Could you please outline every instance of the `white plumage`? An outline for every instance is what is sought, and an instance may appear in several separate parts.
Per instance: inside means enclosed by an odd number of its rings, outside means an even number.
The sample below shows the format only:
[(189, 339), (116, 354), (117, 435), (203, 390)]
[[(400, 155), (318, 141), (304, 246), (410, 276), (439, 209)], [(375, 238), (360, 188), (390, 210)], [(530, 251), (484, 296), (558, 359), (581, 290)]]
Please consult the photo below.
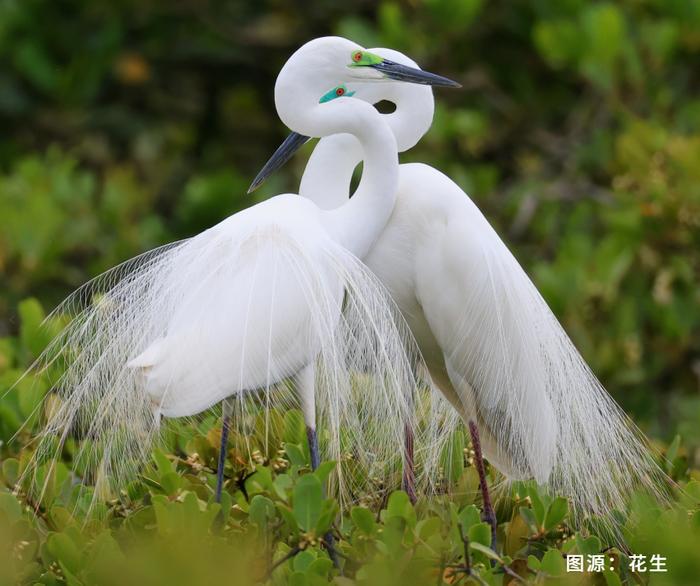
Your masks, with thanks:
[[(196, 414), (229, 397), (242, 399), (247, 392), (260, 389), (269, 394), (294, 375), (302, 382), (300, 402), (309, 428), (316, 428), (316, 394), (328, 437), (326, 457), (340, 459), (342, 449), (352, 449), (360, 463), (373, 471), (400, 460), (404, 425), (411, 420), (410, 397), (415, 388), (411, 340), (383, 287), (357, 258), (372, 246), (390, 215), (395, 199), (398, 172), (397, 147), (390, 129), (371, 105), (355, 99), (322, 99), (340, 83), (361, 79), (384, 80), (383, 73), (352, 59), (364, 50), (346, 39), (330, 37), (308, 42), (291, 57), (278, 76), (275, 101), (286, 124), (313, 137), (347, 131), (355, 135), (368, 161), (356, 197), (338, 209), (323, 211), (310, 201), (287, 193), (234, 215), (193, 238), (153, 251), (103, 275), (74, 294), (58, 311), (75, 314), (75, 318), (44, 355), (43, 362), (64, 361), (68, 368), (56, 388), (62, 400), (53, 410), (39, 445), (39, 458), (54, 456), (71, 433), (86, 437), (77, 458), (92, 462), (103, 480), (117, 486), (134, 473), (148, 452), (161, 416), (178, 417)], [(375, 420), (382, 433), (371, 436), (367, 420)]]
[[(612, 509), (622, 507), (633, 490), (642, 489), (661, 497), (664, 478), (647, 449), (643, 437), (598, 382), (522, 268), (469, 197), (450, 179), (430, 166), (416, 163), (400, 165), (397, 201), (390, 219), (364, 261), (391, 293), (415, 337), (426, 364), (430, 380), (466, 421), (476, 421), (487, 458), (509, 479), (534, 478), (553, 492), (571, 498), (575, 515), (600, 514), (610, 521)], [(323, 138), (312, 154), (302, 179), (300, 194), (326, 209), (338, 206), (348, 199), (351, 175), (363, 157), (353, 136), (339, 135)], [(430, 127), (434, 104), (430, 88), (395, 84), (378, 86), (368, 84), (357, 89), (356, 97), (374, 103), (385, 98), (397, 105), (395, 112), (385, 115), (401, 151), (411, 148)], [(397, 62), (415, 66), (411, 60), (393, 50), (372, 49), (376, 53)]]

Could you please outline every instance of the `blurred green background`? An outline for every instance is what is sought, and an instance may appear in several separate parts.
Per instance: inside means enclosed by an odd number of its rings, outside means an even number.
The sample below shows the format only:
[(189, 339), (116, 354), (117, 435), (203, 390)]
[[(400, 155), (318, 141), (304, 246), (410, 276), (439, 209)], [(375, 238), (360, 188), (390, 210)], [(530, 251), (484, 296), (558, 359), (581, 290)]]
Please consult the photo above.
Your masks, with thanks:
[[(39, 353), (50, 335), (38, 329), (43, 313), (34, 296), (47, 311), (91, 276), (152, 247), (199, 232), (236, 211), (273, 194), (296, 190), (307, 157), (300, 155), (253, 196), (244, 195), (248, 184), (286, 134), (272, 104), (275, 75), (291, 52), (312, 37), (339, 33), (367, 47), (385, 46), (401, 50), (428, 69), (462, 82), (462, 91), (439, 91), (432, 131), (402, 160), (427, 162), (446, 172), (469, 193), (527, 270), (597, 375), (643, 430), (668, 448), (669, 470), (677, 481), (699, 476), (700, 450), (700, 0), (557, 1), (415, 0), (400, 2), (153, 0), (0, 0), (0, 395), (11, 385)], [(250, 503), (235, 486), (224, 504), (226, 535), (239, 536), (223, 566), (210, 530), (218, 509), (211, 499), (218, 441), (216, 415), (186, 432), (176, 451), (158, 455), (151, 483), (109, 502), (111, 533), (79, 521), (81, 502), (69, 494), (75, 481), (61, 463), (38, 519), (23, 511), (20, 498), (10, 494), (29, 455), (8, 442), (48, 388), (26, 384), (0, 400), (0, 446), (2, 489), (0, 496), (1, 552), (25, 563), (40, 554), (43, 563), (21, 571), (26, 580), (48, 584), (120, 583), (124, 561), (113, 544), (136, 526), (156, 531), (166, 542), (128, 557), (141, 583), (195, 583), (188, 570), (211, 576), (205, 583), (219, 583), (242, 568), (257, 568), (246, 556), (260, 538), (268, 553), (268, 520), (297, 498), (299, 463), (285, 440), (289, 479), (272, 456), (242, 483), (264, 497)], [(637, 506), (634, 551), (668, 554), (672, 574), (665, 583), (688, 584), (697, 579), (700, 483), (694, 482), (686, 509), (660, 518), (652, 507)], [(503, 515), (506, 550), (519, 531), (546, 550), (586, 551), (579, 539), (526, 527), (517, 515), (518, 494), (513, 515)], [(353, 512), (344, 552), (360, 557), (368, 545)], [(455, 526), (456, 508), (414, 532), (423, 543), (425, 527)], [(284, 554), (300, 533), (275, 534), (276, 556)], [(380, 557), (376, 566), (403, 584), (412, 567), (401, 573)], [(0, 584), (17, 579), (19, 570), (0, 562)], [(451, 559), (462, 551), (459, 536), (451, 535)], [(246, 461), (226, 464), (246, 474)], [(425, 566), (430, 573), (442, 562), (436, 557)], [(558, 568), (564, 561), (557, 552), (549, 562)], [(156, 578), (149, 574), (162, 567), (171, 571)], [(319, 583), (309, 576), (294, 584)], [(529, 507), (540, 498), (528, 492)], [(23, 432), (28, 440), (36, 420)], [(183, 534), (190, 540), (172, 545)]]
[[(691, 444), (700, 444), (700, 70), (700, 4), (697, 0), (557, 1), (414, 0), (409, 2), (314, 2), (182, 0), (174, 2), (150, 0), (1, 0), (0, 13), (0, 336), (18, 332), (17, 303), (34, 295), (49, 309), (89, 277), (156, 245), (196, 233), (257, 200), (244, 194), (251, 179), (286, 133), (274, 111), (273, 88), (276, 73), (293, 50), (312, 37), (339, 33), (368, 47), (385, 46), (402, 50), (427, 68), (461, 81), (462, 91), (439, 91), (434, 127), (403, 160), (422, 160), (446, 172), (469, 193), (524, 265), (596, 373), (625, 408), (652, 435), (669, 439), (678, 429)], [(300, 155), (257, 194), (257, 199), (296, 188), (307, 157)]]

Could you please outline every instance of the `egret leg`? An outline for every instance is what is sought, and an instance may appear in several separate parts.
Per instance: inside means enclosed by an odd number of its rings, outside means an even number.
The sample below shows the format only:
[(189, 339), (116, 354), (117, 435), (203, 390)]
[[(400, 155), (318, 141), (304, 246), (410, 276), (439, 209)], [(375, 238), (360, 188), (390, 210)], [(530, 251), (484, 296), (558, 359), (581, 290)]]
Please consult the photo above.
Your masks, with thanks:
[(233, 406), (232, 399), (224, 399), (222, 406), (222, 428), (220, 448), (217, 470), (217, 481), (215, 497), (216, 502), (219, 503), (221, 500), (224, 478), (224, 470), (226, 459), (228, 442)]
[(480, 483), (480, 487), (483, 503), (483, 520), (491, 525), (491, 548), (497, 552), (496, 544), (497, 519), (491, 501), (486, 476), (484, 463), (479, 436), (478, 429), (474, 421), (470, 420), (468, 424), (472, 443), (475, 454), (475, 463)]
[(412, 427), (410, 423), (406, 421), (404, 428), (404, 456), (402, 482), (402, 488), (407, 494), (412, 504), (415, 504), (417, 500), (415, 485), (415, 473), (414, 450), (414, 435)]
[[(316, 470), (320, 464), (320, 456), (316, 426), (315, 397), (315, 371), (313, 365), (308, 365), (299, 372), (296, 376), (296, 384), (302, 410), (306, 426), (306, 431), (312, 470)], [(342, 572), (334, 545), (334, 537), (330, 529), (323, 537), (330, 558), (336, 568)]]
[(309, 447), (311, 466), (312, 470), (316, 470), (320, 464), (320, 459), (317, 433), (315, 428), (308, 425), (306, 427), (307, 442)]

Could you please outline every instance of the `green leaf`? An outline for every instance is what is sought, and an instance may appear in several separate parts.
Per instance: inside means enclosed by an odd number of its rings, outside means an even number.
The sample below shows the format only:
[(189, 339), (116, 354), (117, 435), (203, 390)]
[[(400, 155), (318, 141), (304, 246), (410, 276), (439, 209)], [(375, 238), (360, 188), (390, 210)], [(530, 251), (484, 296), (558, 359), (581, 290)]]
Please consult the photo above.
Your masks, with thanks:
[(47, 540), (47, 547), (52, 556), (64, 565), (67, 569), (73, 573), (78, 573), (81, 566), (81, 554), (79, 549), (70, 537), (65, 533), (52, 533)]
[(406, 533), (407, 523), (405, 519), (397, 516), (398, 517), (391, 517), (385, 520), (381, 536), (381, 540), (386, 546), (389, 555), (393, 557), (397, 556), (402, 550), (404, 535)]
[(568, 500), (562, 497), (556, 497), (550, 504), (545, 515), (544, 523), (544, 527), (547, 531), (551, 530), (564, 520), (568, 512)]
[(22, 516), (22, 508), (15, 496), (10, 493), (1, 492), (0, 495), (0, 510), (4, 512), (8, 521), (13, 522), (19, 520)]
[(385, 519), (396, 517), (402, 518), (411, 526), (415, 526), (416, 520), (416, 514), (408, 496), (404, 491), (396, 491), (391, 494), (389, 498), (385, 516)]
[(178, 473), (174, 472), (169, 472), (160, 476), (160, 485), (165, 493), (169, 495), (173, 495), (179, 490), (182, 485), (182, 477)]
[(327, 577), (333, 568), (333, 563), (330, 559), (322, 557), (318, 557), (308, 566), (307, 570), (307, 574), (312, 574), (324, 577)]
[(339, 507), (334, 499), (328, 499), (323, 501), (319, 518), (315, 528), (316, 535), (322, 535), (329, 530), (339, 511)]
[(9, 458), (4, 460), (2, 464), (2, 471), (3, 477), (7, 485), (11, 487), (15, 485), (19, 478), (19, 472), (20, 468), (19, 461), (14, 458)]
[(495, 552), (490, 547), (478, 542), (474, 542), (470, 541), (469, 546), (470, 548), (483, 554), (489, 558), (494, 560), (500, 563), (503, 563), (503, 559)]
[(532, 485), (526, 490), (532, 505), (532, 511), (535, 517), (538, 530), (543, 526), (545, 514), (545, 506), (536, 486)]
[(270, 468), (266, 466), (257, 466), (254, 474), (248, 477), (245, 482), (246, 489), (249, 495), (257, 494), (266, 491), (270, 491), (274, 490), (273, 485), (272, 474)]
[(607, 586), (623, 586), (620, 577), (613, 571), (607, 568), (603, 571), (603, 575), (605, 579)]
[(299, 530), (299, 526), (295, 517), (292, 511), (288, 507), (281, 503), (276, 503), (276, 507), (281, 516), (284, 520), (288, 528), (291, 533), (297, 533)]
[(309, 583), (305, 574), (300, 572), (293, 572), (289, 577), (289, 583), (288, 581), (289, 586), (307, 586)]
[(419, 521), (416, 526), (416, 534), (424, 541), (426, 541), (435, 535), (438, 535), (444, 522), (438, 517), (430, 517), (430, 518)]
[(458, 517), (459, 523), (460, 523), (465, 534), (466, 535), (469, 530), (472, 526), (477, 524), (481, 522), (481, 518), (480, 513), (477, 507), (473, 504), (465, 507), (461, 510)]
[(376, 523), (373, 515), (371, 511), (363, 507), (352, 507), (350, 515), (352, 520), (357, 529), (366, 535), (372, 535), (376, 528)]
[(293, 498), (293, 510), (294, 516), (300, 527), (305, 531), (310, 531), (316, 527), (321, 514), (323, 498), (323, 493), (321, 484), (317, 477), (312, 474), (308, 474), (301, 477), (295, 486)]
[(584, 555), (589, 555), (596, 554), (600, 553), (602, 547), (600, 539), (596, 536), (591, 536), (587, 538), (583, 538), (578, 532), (575, 537), (577, 548), (579, 552)]
[(532, 533), (536, 533), (540, 530), (533, 510), (527, 507), (520, 507), (519, 511), (521, 516), (525, 521), (529, 528)]
[(307, 465), (307, 459), (302, 449), (298, 445), (290, 443), (285, 443), (284, 447), (287, 458), (292, 465), (303, 466)]
[(470, 542), (479, 543), (488, 547), (491, 545), (491, 526), (487, 523), (481, 522), (469, 528), (468, 535)]
[(33, 357), (37, 356), (43, 351), (49, 340), (50, 336), (47, 331), (42, 326), (45, 314), (40, 302), (32, 297), (23, 301), (18, 304), (18, 312), (20, 319), (20, 340), (24, 348), (30, 352)]
[(317, 556), (315, 552), (311, 550), (306, 550), (297, 554), (293, 559), (293, 567), (296, 572), (300, 572), (305, 573), (310, 565), (315, 561)]
[(287, 501), (289, 492), (293, 485), (292, 478), (287, 474), (283, 474), (276, 477), (273, 483), (273, 485), (275, 492), (280, 499)]
[(322, 484), (324, 484), (336, 466), (336, 461), (326, 461), (322, 462), (314, 472), (314, 473)]
[(562, 555), (558, 550), (551, 549), (546, 552), (541, 561), (541, 570), (551, 576), (559, 576), (565, 573), (566, 565)]
[(266, 529), (269, 521), (274, 518), (276, 509), (274, 503), (268, 498), (262, 495), (255, 495), (251, 500), (250, 506), (248, 511), (251, 522), (264, 530)]
[(153, 453), (153, 459), (156, 465), (158, 472), (161, 476), (171, 473), (175, 471), (176, 467), (175, 463), (169, 459), (167, 457), (163, 451), (156, 449)]

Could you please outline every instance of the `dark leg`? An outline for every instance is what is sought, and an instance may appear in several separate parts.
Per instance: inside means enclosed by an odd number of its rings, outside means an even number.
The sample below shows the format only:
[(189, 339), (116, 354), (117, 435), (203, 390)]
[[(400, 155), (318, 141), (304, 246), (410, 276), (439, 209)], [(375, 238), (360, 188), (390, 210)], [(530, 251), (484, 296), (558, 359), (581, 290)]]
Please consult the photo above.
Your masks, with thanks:
[[(307, 425), (306, 430), (307, 438), (310, 454), (311, 466), (312, 470), (316, 470), (320, 463), (320, 459), (317, 433), (315, 429)], [(335, 567), (340, 570), (339, 559), (334, 547), (334, 537), (332, 531), (329, 530), (323, 537), (329, 555)]]
[(222, 493), (224, 478), (224, 470), (226, 459), (229, 433), (230, 431), (232, 406), (228, 400), (224, 400), (222, 409), (223, 415), (221, 440), (217, 471), (217, 481), (215, 497), (216, 502), (220, 503)]
[(469, 430), (475, 454), (475, 463), (479, 478), (483, 504), (483, 520), (490, 524), (492, 536), (491, 548), (496, 552), (496, 539), (497, 521), (494, 509), (493, 509), (489, 493), (480, 441), (477, 426), (471, 419), (469, 422)]
[(402, 488), (407, 494), (412, 504), (416, 503), (415, 477), (414, 454), (414, 437), (411, 425), (407, 422), (404, 429), (405, 453), (403, 465)]
[(316, 470), (320, 464), (320, 460), (318, 442), (317, 433), (315, 429), (309, 426), (306, 427), (307, 438), (310, 454), (311, 466), (312, 470)]
[(415, 504), (417, 500), (415, 484), (415, 468), (414, 445), (414, 434), (412, 426), (411, 415), (410, 411), (413, 411), (415, 398), (413, 389), (412, 388), (409, 397), (408, 395), (409, 408), (404, 425), (404, 452), (402, 482), (402, 488), (407, 494), (411, 503)]

